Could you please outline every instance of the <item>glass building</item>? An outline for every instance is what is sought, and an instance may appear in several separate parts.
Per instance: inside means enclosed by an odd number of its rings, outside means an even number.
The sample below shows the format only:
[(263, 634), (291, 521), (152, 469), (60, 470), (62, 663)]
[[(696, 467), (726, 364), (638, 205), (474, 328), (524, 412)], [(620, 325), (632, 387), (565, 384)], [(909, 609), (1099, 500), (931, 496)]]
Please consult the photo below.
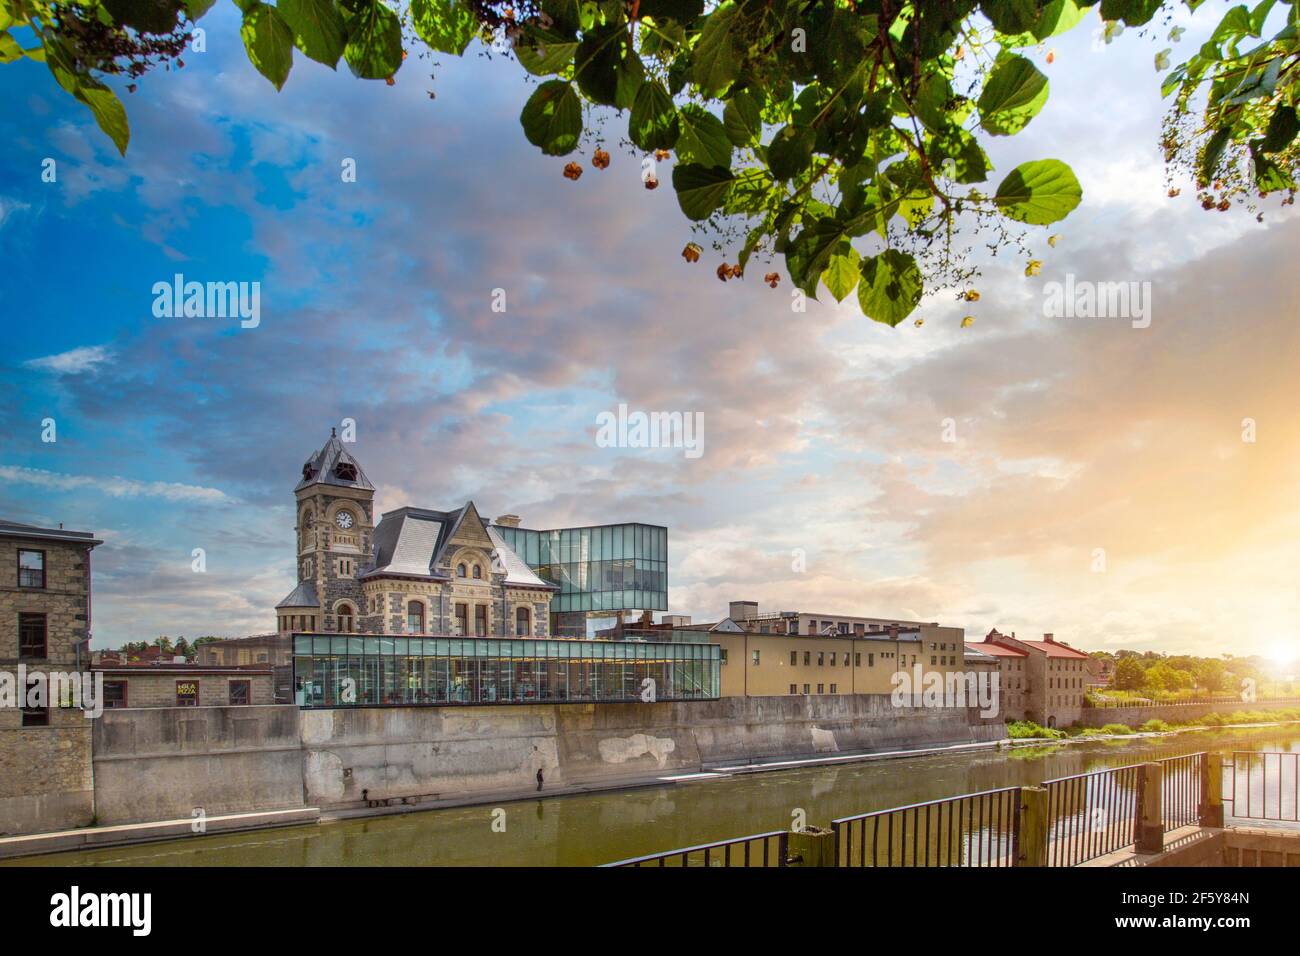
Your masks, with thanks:
[(298, 634), (293, 637), (295, 702), (302, 707), (320, 707), (642, 701), (653, 683), (654, 701), (717, 699), (720, 694), (720, 647), (716, 644), (663, 642), (468, 638)]
[(550, 610), (558, 625), (552, 631), (574, 633), (574, 622), (585, 622), (586, 616), (623, 611), (667, 610), (667, 531), (666, 527), (634, 523), (541, 531), (495, 524), (493, 528), (539, 577), (561, 588), (552, 598)]

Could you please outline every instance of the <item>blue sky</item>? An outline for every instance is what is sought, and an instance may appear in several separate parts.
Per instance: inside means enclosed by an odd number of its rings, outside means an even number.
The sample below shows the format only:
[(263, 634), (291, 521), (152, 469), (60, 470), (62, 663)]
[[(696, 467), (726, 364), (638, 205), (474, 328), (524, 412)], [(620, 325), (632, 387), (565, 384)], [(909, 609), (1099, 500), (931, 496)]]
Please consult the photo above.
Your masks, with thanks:
[[(716, 252), (691, 267), (677, 253), (693, 236), (669, 189), (643, 190), (638, 157), (617, 146), (618, 118), (603, 126), (615, 163), (572, 184), (522, 137), (517, 115), (531, 89), (518, 66), (473, 47), (464, 60), (409, 58), (393, 87), (359, 81), (300, 58), (279, 95), (246, 62), (232, 4), (206, 16), (207, 50), (125, 95), (134, 137), (124, 161), (38, 63), (0, 69), (0, 243), (6, 350), (0, 366), (0, 517), (97, 531), (95, 645), (160, 635), (249, 634), (273, 628), (273, 604), (293, 585), (292, 489), (302, 462), (345, 416), (358, 421), (357, 455), (379, 489), (378, 506), (454, 507), (471, 497), (485, 515), (518, 512), (533, 527), (634, 519), (669, 525), (673, 610), (713, 620), (733, 598), (779, 608), (931, 619), (984, 631), (1049, 632), (1083, 647), (1271, 653), (1296, 641), (1300, 432), (1296, 424), (1296, 215), (1204, 214), (1190, 193), (1169, 200), (1156, 145), (1162, 108), (1152, 57), (1165, 38), (1127, 34), (1099, 45), (1093, 18), (1049, 48), (1030, 51), (1053, 83), (1048, 106), (1023, 135), (991, 144), (995, 180), (1021, 160), (1053, 155), (1073, 165), (1085, 192), (1035, 281), (1006, 258), (987, 263), (975, 307), (935, 294), (922, 304), (925, 326), (887, 329), (829, 301), (792, 314), (787, 288), (715, 280)], [(1152, 281), (1153, 327), (1042, 317), (1043, 284), (1069, 274), (1095, 281)], [(262, 283), (262, 324), (246, 330), (230, 319), (155, 319), (151, 287), (179, 272), (192, 279)], [(704, 414), (706, 454), (596, 447), (595, 416), (618, 405)], [(1185, 22), (1184, 50), (1216, 22), (1223, 5), (1208, 4)], [(58, 443), (40, 442), (43, 418), (57, 419)], [(1244, 417), (1259, 421), (1257, 443), (1239, 440)], [(208, 573), (192, 573), (190, 552), (205, 548)], [(57, 161), (57, 183), (40, 181), (44, 158)], [(940, 441), (943, 420), (955, 421), (958, 442)], [(496, 288), (507, 290), (507, 312), (490, 309)], [(344, 160), (356, 161), (357, 182), (341, 180)], [(795, 548), (807, 553), (806, 570), (791, 570)]]

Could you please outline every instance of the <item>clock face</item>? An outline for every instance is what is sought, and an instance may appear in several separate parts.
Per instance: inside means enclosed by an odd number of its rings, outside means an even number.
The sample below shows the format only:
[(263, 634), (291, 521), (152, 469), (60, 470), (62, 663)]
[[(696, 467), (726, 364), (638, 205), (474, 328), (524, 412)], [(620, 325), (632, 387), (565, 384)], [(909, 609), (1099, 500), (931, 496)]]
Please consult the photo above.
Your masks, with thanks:
[(351, 513), (347, 511), (339, 511), (335, 517), (335, 522), (340, 529), (346, 530), (352, 527), (354, 518)]

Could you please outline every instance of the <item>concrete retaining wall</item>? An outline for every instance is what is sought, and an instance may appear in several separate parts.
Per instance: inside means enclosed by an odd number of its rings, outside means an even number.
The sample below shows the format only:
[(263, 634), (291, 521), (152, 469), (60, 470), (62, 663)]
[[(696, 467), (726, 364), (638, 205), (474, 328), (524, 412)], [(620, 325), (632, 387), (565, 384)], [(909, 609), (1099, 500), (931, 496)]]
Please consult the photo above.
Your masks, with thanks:
[(101, 825), (190, 817), (201, 806), (209, 816), (305, 806), (327, 809), (359, 806), (364, 799), (472, 799), (479, 795), (523, 794), (535, 789), (537, 769), (543, 770), (547, 789), (611, 786), (727, 764), (964, 743), (1006, 737), (1002, 722), (983, 722), (964, 711), (893, 707), (887, 694), (853, 696), (734, 698), (711, 701), (644, 704), (571, 704), (480, 707), (372, 708), (299, 711), (291, 706), (123, 709), (108, 711), (96, 722), (94, 742), (95, 809)]
[(109, 709), (95, 722), (93, 760), (96, 817), (101, 825), (188, 818), (200, 807), (208, 816), (303, 806), (302, 765), (299, 712), (294, 706), (269, 706)]
[(1124, 724), (1136, 730), (1149, 719), (1160, 719), (1168, 722), (1198, 720), (1211, 713), (1231, 714), (1240, 711), (1268, 711), (1300, 708), (1300, 701), (1262, 701), (1253, 703), (1238, 702), (1195, 704), (1156, 705), (1125, 707), (1086, 708), (1082, 711), (1081, 724), (1088, 727), (1100, 727), (1112, 723)]

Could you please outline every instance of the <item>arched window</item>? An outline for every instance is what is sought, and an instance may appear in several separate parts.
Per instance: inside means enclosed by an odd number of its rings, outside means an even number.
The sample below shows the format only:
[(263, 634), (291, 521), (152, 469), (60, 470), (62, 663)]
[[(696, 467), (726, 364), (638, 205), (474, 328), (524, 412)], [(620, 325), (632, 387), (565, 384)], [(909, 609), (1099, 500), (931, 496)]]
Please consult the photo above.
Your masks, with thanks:
[(351, 633), (353, 630), (353, 618), (354, 612), (351, 605), (344, 603), (339, 606), (337, 610), (337, 626), (336, 630), (341, 633)]
[(530, 617), (529, 610), (523, 606), (516, 609), (516, 636), (521, 637), (526, 637), (530, 636)]
[(407, 608), (407, 627), (408, 633), (415, 634), (420, 634), (425, 632), (425, 625), (424, 608), (423, 604), (417, 601), (409, 601)]
[(473, 567), (473, 573), (472, 575), (474, 579), (482, 579), (482, 573), (481, 566), (476, 563)]
[(467, 573), (467, 569), (466, 565), (462, 562), (457, 565), (457, 576), (461, 578), (465, 578)]

